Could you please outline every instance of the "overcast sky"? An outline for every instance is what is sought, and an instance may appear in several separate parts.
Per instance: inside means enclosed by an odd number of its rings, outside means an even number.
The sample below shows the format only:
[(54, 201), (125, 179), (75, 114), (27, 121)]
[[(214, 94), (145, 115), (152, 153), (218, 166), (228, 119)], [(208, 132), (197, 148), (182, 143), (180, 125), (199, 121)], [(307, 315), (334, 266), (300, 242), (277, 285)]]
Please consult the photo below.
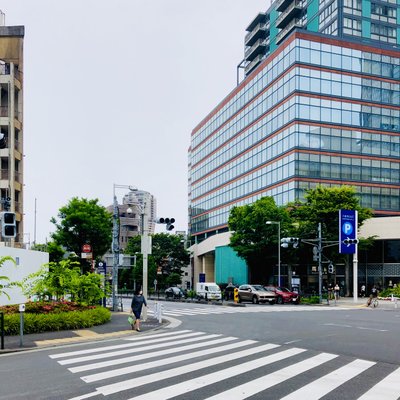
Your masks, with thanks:
[[(0, 6), (6, 17), (6, 25), (25, 25), (24, 56), (24, 122), (25, 242), (33, 242), (36, 231), (36, 243), (43, 243), (55, 229), (50, 220), (73, 197), (96, 198), (105, 206), (112, 204), (113, 184), (134, 186), (152, 193), (157, 199), (159, 216), (175, 217), (177, 230), (187, 230), (187, 153), (192, 129), (236, 86), (236, 67), (243, 57), (245, 29), (258, 12), (267, 10), (269, 0), (2, 0)], [(120, 202), (125, 191), (118, 188), (116, 192)], [(37, 199), (36, 230), (34, 222), (35, 198)]]

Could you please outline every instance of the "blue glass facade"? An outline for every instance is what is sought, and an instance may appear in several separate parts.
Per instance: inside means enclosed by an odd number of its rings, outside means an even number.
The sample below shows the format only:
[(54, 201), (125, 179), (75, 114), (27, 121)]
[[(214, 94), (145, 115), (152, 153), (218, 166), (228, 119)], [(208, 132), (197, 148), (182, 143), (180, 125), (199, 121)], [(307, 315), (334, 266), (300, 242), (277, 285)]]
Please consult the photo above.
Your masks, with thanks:
[(201, 240), (207, 235), (226, 229), (230, 210), (233, 206), (248, 204), (264, 196), (273, 196), (279, 205), (303, 197), (304, 190), (320, 183), (329, 186), (347, 184), (355, 187), (363, 206), (372, 208), (380, 215), (400, 215), (400, 49), (381, 46), (363, 46), (359, 43), (302, 31), (293, 33), (270, 55), (225, 99), (192, 132), (189, 154), (189, 198), (190, 232)]

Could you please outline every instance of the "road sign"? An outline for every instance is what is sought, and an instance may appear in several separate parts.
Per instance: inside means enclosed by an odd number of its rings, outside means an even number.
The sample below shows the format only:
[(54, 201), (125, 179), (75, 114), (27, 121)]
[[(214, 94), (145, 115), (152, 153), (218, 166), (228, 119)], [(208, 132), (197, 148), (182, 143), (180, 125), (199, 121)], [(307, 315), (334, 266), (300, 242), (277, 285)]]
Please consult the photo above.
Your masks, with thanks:
[(84, 253), (88, 253), (92, 252), (92, 249), (90, 244), (86, 244), (82, 245), (82, 252)]
[(358, 215), (356, 210), (339, 210), (339, 253), (346, 254), (352, 254), (356, 253), (357, 238)]

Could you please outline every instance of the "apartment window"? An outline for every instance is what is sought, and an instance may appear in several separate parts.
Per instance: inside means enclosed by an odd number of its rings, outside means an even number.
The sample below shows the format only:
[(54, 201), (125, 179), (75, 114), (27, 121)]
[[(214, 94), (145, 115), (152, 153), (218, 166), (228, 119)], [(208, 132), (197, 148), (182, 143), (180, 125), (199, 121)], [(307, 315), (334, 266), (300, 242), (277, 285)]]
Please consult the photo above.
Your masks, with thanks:
[(396, 29), (393, 27), (387, 25), (374, 23), (371, 23), (371, 38), (374, 39), (387, 42), (395, 43), (396, 41)]
[(394, 7), (376, 3), (371, 3), (371, 18), (373, 19), (382, 21), (387, 22), (396, 23), (397, 9)]
[(360, 0), (344, 0), (344, 7), (343, 9), (344, 13), (350, 14), (358, 16), (361, 16), (362, 5), (362, 1)]
[(361, 34), (361, 20), (356, 19), (352, 18), (344, 18), (343, 29), (343, 33), (346, 34), (360, 36)]

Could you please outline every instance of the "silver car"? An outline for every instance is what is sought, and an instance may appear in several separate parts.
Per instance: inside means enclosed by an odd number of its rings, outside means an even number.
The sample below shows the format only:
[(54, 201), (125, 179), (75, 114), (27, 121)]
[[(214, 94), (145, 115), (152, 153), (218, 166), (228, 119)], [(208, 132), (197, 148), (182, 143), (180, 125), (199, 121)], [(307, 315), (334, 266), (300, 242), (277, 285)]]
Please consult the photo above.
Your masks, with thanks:
[(239, 302), (249, 301), (254, 304), (270, 302), (268, 303), (273, 305), (276, 301), (276, 293), (265, 290), (262, 285), (254, 284), (247, 284), (245, 285), (241, 285), (238, 290)]

